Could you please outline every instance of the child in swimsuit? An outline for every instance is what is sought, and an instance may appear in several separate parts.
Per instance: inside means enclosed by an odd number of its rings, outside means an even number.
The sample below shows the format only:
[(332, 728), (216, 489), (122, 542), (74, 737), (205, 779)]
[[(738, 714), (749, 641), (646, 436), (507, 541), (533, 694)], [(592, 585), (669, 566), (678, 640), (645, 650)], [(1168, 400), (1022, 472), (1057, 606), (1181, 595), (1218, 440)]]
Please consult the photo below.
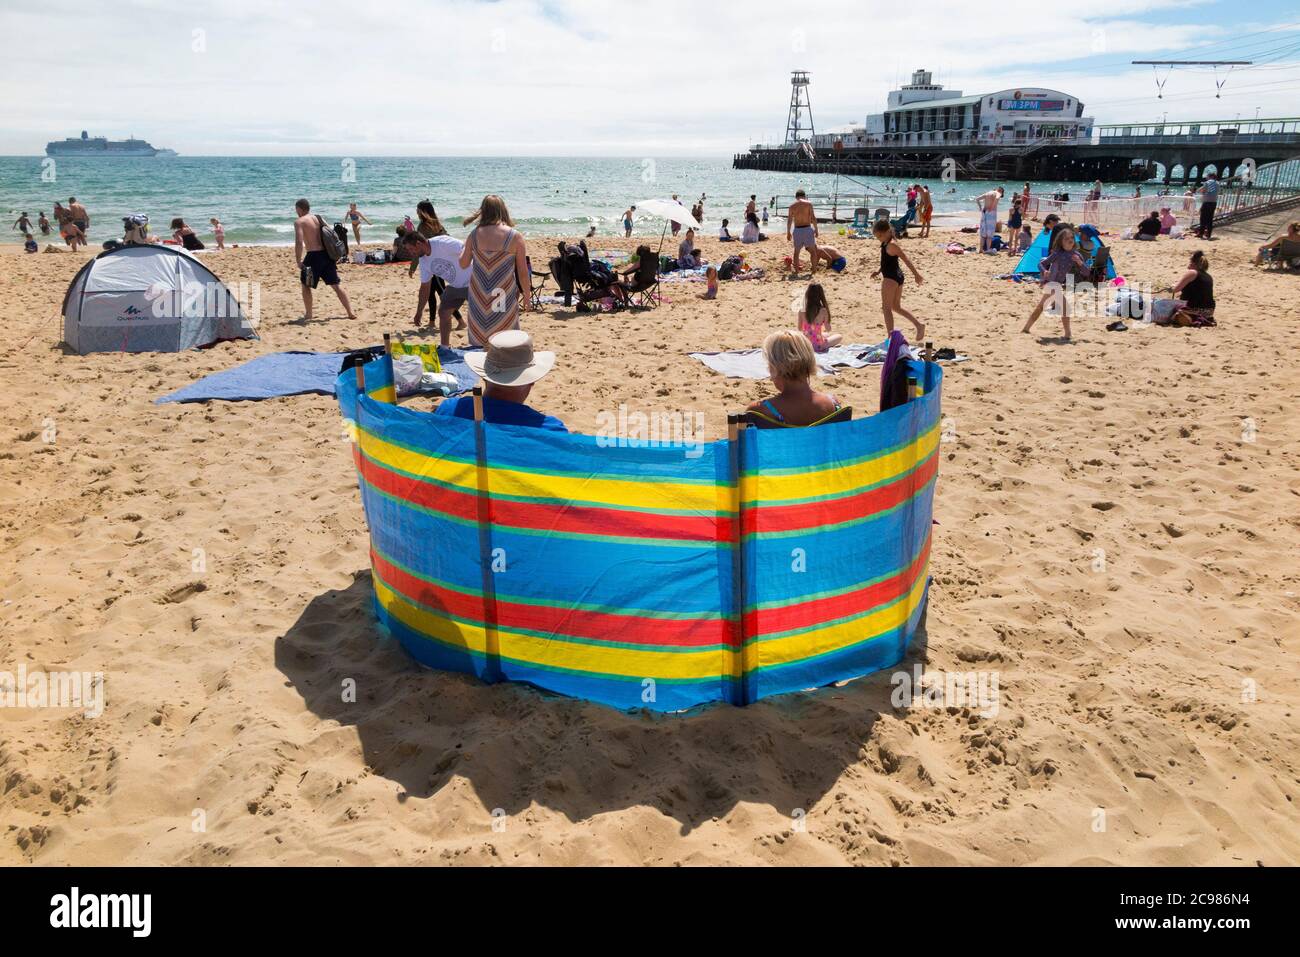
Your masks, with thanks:
[(911, 321), (916, 329), (917, 342), (923, 338), (926, 326), (911, 313), (900, 305), (904, 276), (899, 263), (900, 259), (912, 273), (918, 285), (923, 283), (922, 277), (898, 243), (892, 227), (888, 221), (883, 219), (875, 222), (872, 230), (874, 235), (881, 244), (880, 268), (872, 274), (872, 278), (882, 277), (882, 310), (887, 333), (892, 333), (894, 325), (893, 316), (895, 311)]
[(811, 283), (806, 289), (802, 311), (798, 312), (799, 329), (810, 341), (816, 353), (824, 353), (841, 343), (842, 335), (831, 333), (831, 315), (823, 287), (817, 283)]
[(717, 269), (713, 266), (709, 266), (706, 272), (707, 287), (706, 292), (699, 294), (699, 298), (706, 300), (712, 300), (716, 299), (718, 288), (718, 276)]
[(218, 218), (212, 217), (209, 221), (213, 228), (214, 235), (218, 250), (224, 250), (224, 237), (225, 233), (224, 226)]

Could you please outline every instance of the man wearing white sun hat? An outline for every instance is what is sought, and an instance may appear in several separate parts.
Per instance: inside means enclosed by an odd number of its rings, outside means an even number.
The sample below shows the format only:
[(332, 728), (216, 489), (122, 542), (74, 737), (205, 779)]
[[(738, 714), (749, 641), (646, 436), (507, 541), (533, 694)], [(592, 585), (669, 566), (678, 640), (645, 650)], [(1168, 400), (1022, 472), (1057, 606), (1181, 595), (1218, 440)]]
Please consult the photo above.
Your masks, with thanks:
[[(531, 427), (567, 432), (566, 426), (559, 419), (536, 410), (525, 404), (533, 385), (553, 369), (556, 357), (554, 352), (534, 352), (532, 335), (524, 330), (502, 330), (489, 338), (486, 350), (466, 352), (465, 363), (485, 382), (482, 400), (484, 420), (489, 423)], [(436, 413), (474, 419), (472, 395), (443, 401), (437, 408)]]

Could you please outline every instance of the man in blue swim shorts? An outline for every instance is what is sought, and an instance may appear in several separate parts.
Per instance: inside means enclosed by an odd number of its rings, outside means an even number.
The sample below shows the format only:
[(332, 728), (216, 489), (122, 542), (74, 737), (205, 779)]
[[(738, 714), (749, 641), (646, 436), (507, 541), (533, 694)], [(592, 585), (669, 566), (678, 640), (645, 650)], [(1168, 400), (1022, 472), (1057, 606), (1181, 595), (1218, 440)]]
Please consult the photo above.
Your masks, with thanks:
[(787, 218), (787, 239), (793, 242), (792, 270), (797, 274), (800, 270), (800, 254), (802, 249), (806, 248), (810, 249), (810, 274), (816, 272), (818, 258), (817, 239), (817, 221), (814, 207), (807, 199), (804, 189), (798, 189), (795, 195), (795, 200), (788, 209)]

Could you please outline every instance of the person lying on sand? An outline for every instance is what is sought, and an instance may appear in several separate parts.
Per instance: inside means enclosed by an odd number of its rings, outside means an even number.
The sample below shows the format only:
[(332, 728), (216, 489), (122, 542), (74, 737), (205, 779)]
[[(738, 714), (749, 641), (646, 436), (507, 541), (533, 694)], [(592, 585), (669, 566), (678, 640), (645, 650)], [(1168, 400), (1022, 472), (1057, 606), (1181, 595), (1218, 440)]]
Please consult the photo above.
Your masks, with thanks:
[(816, 391), (811, 387), (811, 380), (817, 373), (816, 361), (811, 342), (803, 333), (792, 330), (784, 330), (770, 333), (763, 342), (763, 350), (771, 380), (778, 392), (774, 398), (757, 401), (748, 406), (747, 412), (756, 413), (781, 425), (803, 427), (819, 424), (840, 410), (841, 405), (833, 395)]
[[(518, 328), (498, 332), (491, 336), (485, 351), (472, 351), (465, 354), (465, 362), (484, 382), (482, 405), (484, 422), (531, 427), (563, 432), (568, 431), (562, 420), (542, 413), (525, 404), (533, 385), (553, 369), (556, 357), (554, 352), (534, 352), (532, 335)], [(435, 410), (436, 414), (449, 415), (470, 419), (474, 419), (474, 400), (472, 396), (445, 399)]]

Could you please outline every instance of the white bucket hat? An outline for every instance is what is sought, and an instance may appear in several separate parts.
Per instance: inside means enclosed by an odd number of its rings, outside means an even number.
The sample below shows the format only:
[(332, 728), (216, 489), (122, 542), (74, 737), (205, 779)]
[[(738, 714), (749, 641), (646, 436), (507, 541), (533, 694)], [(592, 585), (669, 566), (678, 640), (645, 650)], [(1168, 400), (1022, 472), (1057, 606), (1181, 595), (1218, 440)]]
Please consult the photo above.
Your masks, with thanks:
[(504, 330), (493, 335), (489, 340), (486, 350), (467, 352), (464, 357), (467, 365), (481, 378), (488, 382), (504, 386), (520, 386), (535, 383), (552, 370), (556, 357), (554, 352), (534, 352), (532, 335), (522, 330)]

